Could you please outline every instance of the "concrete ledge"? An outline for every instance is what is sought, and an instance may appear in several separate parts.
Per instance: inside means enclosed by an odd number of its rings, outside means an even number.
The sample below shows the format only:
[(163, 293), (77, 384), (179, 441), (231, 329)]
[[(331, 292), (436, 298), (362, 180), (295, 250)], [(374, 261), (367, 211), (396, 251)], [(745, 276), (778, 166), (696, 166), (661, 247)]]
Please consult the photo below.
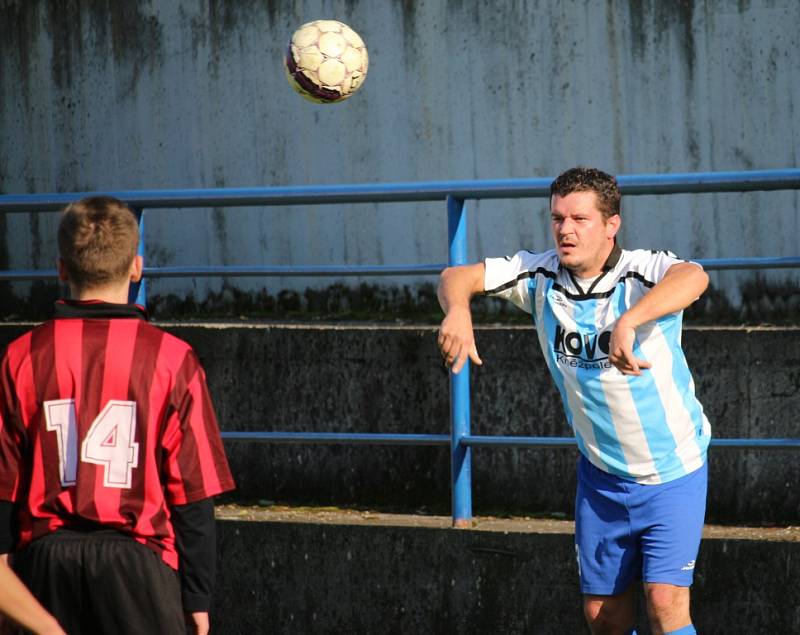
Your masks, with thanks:
[[(377, 515), (344, 523), (309, 514), (264, 514), (257, 520), (223, 520), (218, 523), (220, 564), (214, 617), (215, 633), (366, 633), (528, 633), (560, 635), (586, 632), (580, 608), (571, 524), (551, 521), (498, 521), (466, 530), (447, 529), (448, 518)], [(758, 540), (709, 536), (702, 543), (693, 592), (693, 617), (699, 633), (751, 634), (800, 632), (800, 589), (795, 580), (800, 561), (800, 544), (795, 530), (791, 539)], [(640, 624), (645, 624), (640, 601)]]
[[(449, 434), (448, 377), (436, 348), (436, 326), (281, 324), (231, 324), (166, 324), (165, 328), (194, 345), (205, 366), (223, 430), (248, 430)], [(450, 471), (448, 450), (435, 447), (369, 447), (227, 443), (227, 448), (238, 486), (236, 499), (286, 501), (296, 504), (351, 505), (407, 511), (427, 510), (445, 514), (450, 510)], [(800, 334), (799, 328), (686, 329), (684, 346), (701, 399), (717, 437), (797, 437), (800, 399)], [(475, 434), (570, 436), (556, 389), (544, 365), (532, 327), (478, 327), (475, 337), (485, 365), (472, 371), (472, 430)], [(474, 510), (476, 514), (558, 512), (571, 515), (575, 488), (575, 450), (477, 448), (473, 452)], [(796, 495), (798, 451), (716, 449), (710, 459), (709, 521), (740, 523), (784, 522), (798, 524), (800, 500)], [(0, 324), (0, 346), (31, 326)]]
[[(272, 325), (207, 328), (200, 326), (169, 326), (170, 330), (194, 344), (207, 368), (223, 428), (230, 430), (262, 430), (449, 434), (448, 377), (436, 348), (436, 326), (334, 325)], [(447, 513), (450, 508), (450, 471), (448, 450), (432, 447), (377, 447), (227, 444), (243, 500), (271, 499), (300, 504), (340, 504)], [(765, 329), (686, 329), (683, 345), (702, 401), (717, 437), (797, 437), (796, 413), (800, 410), (800, 328)], [(485, 366), (472, 370), (472, 431), (477, 434), (570, 436), (559, 397), (539, 352), (534, 329), (527, 327), (481, 327), (475, 335)], [(556, 512), (573, 513), (576, 451), (480, 448), (473, 450), (474, 509), (476, 514)], [(795, 494), (797, 451), (713, 450), (710, 462), (709, 521), (734, 523), (793, 522), (800, 518), (800, 500)]]

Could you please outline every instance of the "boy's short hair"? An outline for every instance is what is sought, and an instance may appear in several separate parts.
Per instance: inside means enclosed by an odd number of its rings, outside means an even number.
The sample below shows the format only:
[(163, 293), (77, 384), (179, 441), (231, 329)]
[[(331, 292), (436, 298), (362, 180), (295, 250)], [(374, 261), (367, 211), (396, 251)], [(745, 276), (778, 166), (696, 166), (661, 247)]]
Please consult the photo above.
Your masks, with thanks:
[(91, 288), (124, 280), (128, 276), (131, 264), (137, 254), (139, 234), (137, 219), (132, 209), (118, 199), (108, 196), (95, 196), (82, 199), (67, 206), (63, 212), (58, 229), (58, 240), (59, 252), (71, 282), (81, 288)]
[(613, 216), (621, 213), (620, 205), (621, 195), (615, 178), (608, 174), (597, 169), (578, 166), (565, 171), (553, 181), (550, 188), (551, 198), (555, 195), (563, 197), (574, 192), (593, 191), (596, 195), (598, 208), (606, 220)]

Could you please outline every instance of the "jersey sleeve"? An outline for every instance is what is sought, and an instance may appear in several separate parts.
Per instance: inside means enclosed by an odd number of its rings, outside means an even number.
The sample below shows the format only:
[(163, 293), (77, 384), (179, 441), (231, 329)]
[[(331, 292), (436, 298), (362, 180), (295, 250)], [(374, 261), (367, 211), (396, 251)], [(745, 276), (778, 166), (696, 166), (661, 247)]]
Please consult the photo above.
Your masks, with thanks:
[(214, 496), (235, 487), (230, 471), (219, 431), (217, 420), (206, 381), (205, 374), (193, 350), (189, 349), (177, 377), (170, 401), (170, 410), (162, 439), (162, 445), (165, 452), (163, 466), (166, 500), (169, 505), (182, 505)]
[[(631, 266), (635, 270), (650, 284), (656, 284), (661, 281), (669, 268), (674, 265), (680, 263), (691, 262), (680, 258), (670, 251), (661, 251), (637, 250), (632, 252), (632, 261)], [(692, 263), (699, 267), (699, 263)]]
[(485, 258), (485, 272), (484, 287), (486, 295), (501, 298), (511, 302), (528, 313), (532, 313), (531, 292), (535, 283), (535, 273), (543, 256), (526, 251), (519, 251), (514, 256), (497, 258)]
[(214, 587), (216, 563), (216, 537), (213, 500), (208, 499), (189, 504), (172, 506), (171, 513), (180, 565), (179, 570), (183, 608), (185, 612), (209, 611)]
[(14, 404), (15, 384), (7, 355), (4, 355), (0, 364), (0, 500), (16, 501), (19, 495), (20, 483), (20, 477), (24, 472), (23, 457), (23, 446), (26, 436), (18, 411)]

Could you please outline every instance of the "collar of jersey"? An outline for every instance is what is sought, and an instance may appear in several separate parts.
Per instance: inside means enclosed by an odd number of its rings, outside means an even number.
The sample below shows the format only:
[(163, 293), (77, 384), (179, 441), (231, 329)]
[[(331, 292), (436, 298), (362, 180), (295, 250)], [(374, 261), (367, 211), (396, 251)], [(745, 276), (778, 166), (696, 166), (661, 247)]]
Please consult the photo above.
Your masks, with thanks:
[[(602, 272), (606, 272), (614, 268), (618, 263), (622, 254), (622, 249), (616, 239), (610, 253), (602, 267)], [(558, 265), (561, 270), (567, 269), (559, 262)]]
[(602, 267), (602, 271), (592, 282), (586, 291), (582, 288), (573, 272), (559, 263), (559, 267), (562, 271), (566, 271), (567, 274), (572, 283), (579, 292), (575, 297), (582, 298), (588, 298), (592, 296), (593, 292), (605, 275), (615, 267), (621, 258), (622, 251), (618, 243), (615, 238), (614, 244), (610, 253)]
[(68, 318), (86, 319), (133, 318), (147, 320), (146, 308), (136, 304), (117, 304), (94, 300), (83, 301), (71, 300), (58, 300), (55, 305), (54, 317), (59, 319)]
[(615, 238), (614, 246), (602, 268), (604, 272), (613, 269), (618, 263), (620, 259), (622, 254), (622, 250)]

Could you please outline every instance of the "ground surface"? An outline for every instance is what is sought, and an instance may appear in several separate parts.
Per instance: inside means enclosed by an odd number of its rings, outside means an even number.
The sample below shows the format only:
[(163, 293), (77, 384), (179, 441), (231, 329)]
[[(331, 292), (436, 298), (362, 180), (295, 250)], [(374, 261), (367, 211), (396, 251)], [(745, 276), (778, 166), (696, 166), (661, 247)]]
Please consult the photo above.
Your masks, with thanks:
[[(379, 525), (437, 528), (450, 528), (453, 524), (449, 516), (414, 514), (401, 514), (327, 507), (293, 507), (278, 505), (248, 506), (227, 504), (217, 506), (216, 515), (219, 520), (234, 520), (355, 525)], [(478, 516), (472, 519), (471, 529), (491, 532), (574, 533), (574, 522), (555, 518), (509, 517)], [(754, 527), (706, 525), (704, 532), (704, 539), (737, 539), (800, 542), (800, 526), (766, 527)]]

